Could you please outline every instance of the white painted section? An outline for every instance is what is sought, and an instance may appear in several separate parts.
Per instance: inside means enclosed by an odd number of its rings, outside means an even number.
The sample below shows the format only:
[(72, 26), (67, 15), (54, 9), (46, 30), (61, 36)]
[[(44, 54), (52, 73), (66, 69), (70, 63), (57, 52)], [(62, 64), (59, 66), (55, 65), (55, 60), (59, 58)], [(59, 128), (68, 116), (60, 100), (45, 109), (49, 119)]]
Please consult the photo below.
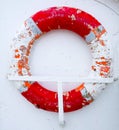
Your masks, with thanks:
[(63, 95), (62, 82), (58, 81), (57, 85), (58, 89), (58, 106), (59, 120), (59, 124), (63, 126), (65, 124), (64, 117), (63, 103)]
[(84, 78), (72, 76), (71, 78), (71, 76), (69, 77), (63, 76), (65, 77), (61, 76), (63, 77), (48, 76), (8, 76), (8, 79), (13, 81), (17, 80), (18, 81), (35, 81), (48, 82), (46, 81), (51, 82), (59, 82), (57, 81), (64, 82), (79, 82), (94, 83), (111, 83), (115, 80), (112, 78), (97, 78), (93, 77), (92, 79), (92, 77), (88, 77)]

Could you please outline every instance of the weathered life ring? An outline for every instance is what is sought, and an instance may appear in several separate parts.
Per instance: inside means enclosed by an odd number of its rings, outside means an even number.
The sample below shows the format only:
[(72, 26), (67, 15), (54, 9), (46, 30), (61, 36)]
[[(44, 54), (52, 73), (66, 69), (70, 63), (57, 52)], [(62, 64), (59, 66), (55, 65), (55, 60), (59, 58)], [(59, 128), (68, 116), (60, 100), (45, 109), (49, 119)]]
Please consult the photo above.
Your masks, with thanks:
[[(28, 66), (28, 58), (30, 53), (30, 49), (31, 49), (35, 41), (36, 40), (41, 37), (41, 35), (54, 29), (66, 29), (75, 32), (85, 40), (91, 51), (93, 61), (91, 69), (91, 75), (96, 76), (100, 78), (109, 78), (111, 74), (111, 67), (110, 46), (108, 42), (107, 43), (106, 35), (106, 31), (105, 29), (94, 17), (87, 13), (79, 9), (77, 9), (69, 7), (53, 7), (46, 10), (43, 10), (38, 12), (26, 20), (23, 25), (22, 29), (18, 32), (17, 33), (13, 40), (12, 49), (12, 63), (10, 67), (11, 68), (11, 72), (10, 74), (14, 76), (16, 75), (21, 76), (27, 76), (27, 75), (31, 76), (29, 64)], [(57, 112), (58, 110), (58, 96), (57, 92), (55, 92), (48, 90), (41, 86), (38, 82), (20, 81), (16, 81), (16, 86), (24, 97), (36, 106), (45, 110)], [(100, 91), (105, 87), (105, 83), (83, 83), (76, 88), (63, 94), (64, 107), (64, 111), (67, 112), (73, 111), (81, 108), (86, 105), (90, 104), (94, 99), (96, 94)]]

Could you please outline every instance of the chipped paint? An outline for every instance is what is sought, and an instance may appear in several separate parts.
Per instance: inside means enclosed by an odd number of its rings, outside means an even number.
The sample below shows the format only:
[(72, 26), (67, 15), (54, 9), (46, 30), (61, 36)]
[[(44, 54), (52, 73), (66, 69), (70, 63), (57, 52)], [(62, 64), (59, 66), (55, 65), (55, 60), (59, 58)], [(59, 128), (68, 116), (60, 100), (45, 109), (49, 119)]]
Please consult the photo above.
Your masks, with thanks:
[[(78, 9), (71, 8), (65, 7), (54, 7), (43, 11), (50, 11), (51, 15), (49, 16), (48, 16), (47, 20), (55, 18), (63, 17), (67, 19), (67, 20), (71, 22), (67, 24), (69, 24), (73, 27), (75, 26), (76, 31), (80, 34), (81, 34), (91, 51), (92, 57), (92, 63), (91, 72), (89, 76), (93, 77), (102, 78), (108, 78), (112, 76), (111, 70), (111, 66), (112, 58), (110, 54), (110, 43), (108, 42), (106, 30), (104, 28), (96, 19), (89, 15), (93, 22), (91, 24), (90, 22), (85, 20), (85, 21), (82, 20), (82, 15), (83, 13), (87, 15), (88, 15), (86, 12), (81, 13), (82, 11)], [(38, 17), (36, 21), (34, 21), (33, 17), (28, 19), (24, 22), (23, 26), (13, 39), (13, 43), (11, 47), (12, 61), (10, 68), (10, 75), (14, 76), (31, 75), (30, 70), (28, 63), (30, 51), (36, 39), (40, 38), (41, 35), (47, 32), (48, 31), (43, 31), (38, 27), (40, 22), (41, 22)], [(57, 94), (56, 92), (54, 93), (45, 89), (37, 83), (25, 81), (23, 82), (15, 82), (16, 86), (20, 92), (30, 99), (27, 99), (30, 101), (38, 107), (38, 108), (43, 106), (43, 109), (49, 110), (57, 112), (58, 111), (57, 100)], [(74, 110), (73, 105), (74, 101), (67, 105), (66, 102), (74, 96), (76, 101), (77, 101), (75, 94), (79, 96), (81, 101), (80, 104), (74, 104), (78, 106), (76, 109), (78, 109), (88, 104), (93, 101), (98, 93), (104, 89), (106, 85), (101, 83), (82, 83), (80, 86), (73, 90), (72, 91), (63, 93), (64, 99), (64, 106), (66, 109), (66, 111), (70, 111)], [(62, 19), (61, 23), (52, 26), (48, 25), (48, 26), (46, 30), (68, 28), (64, 26), (64, 23), (62, 23), (63, 19)], [(81, 31), (76, 29), (80, 25), (77, 26), (74, 21), (81, 22), (81, 26), (84, 25), (87, 32), (83, 32), (83, 27)], [(40, 102), (39, 96), (44, 96), (40, 93), (43, 93), (45, 97), (44, 98), (42, 102), (42, 106), (39, 102)], [(33, 102), (30, 96), (29, 98), (29, 93), (32, 94), (28, 91), (33, 91), (32, 95), (34, 99), (33, 98)], [(53, 100), (51, 97), (51, 102), (48, 97), (46, 97), (53, 93)], [(67, 8), (68, 10), (70, 9), (74, 11), (74, 14), (67, 12)], [(38, 91), (41, 95), (39, 95), (34, 92)], [(49, 103), (44, 103), (45, 100)], [(32, 89), (30, 89), (30, 86), (32, 86)], [(49, 93), (49, 95), (45, 94)], [(34, 16), (37, 15), (36, 13)], [(71, 30), (70, 27), (69, 30)], [(78, 21), (77, 19), (78, 16)], [(96, 23), (97, 25), (94, 24)]]

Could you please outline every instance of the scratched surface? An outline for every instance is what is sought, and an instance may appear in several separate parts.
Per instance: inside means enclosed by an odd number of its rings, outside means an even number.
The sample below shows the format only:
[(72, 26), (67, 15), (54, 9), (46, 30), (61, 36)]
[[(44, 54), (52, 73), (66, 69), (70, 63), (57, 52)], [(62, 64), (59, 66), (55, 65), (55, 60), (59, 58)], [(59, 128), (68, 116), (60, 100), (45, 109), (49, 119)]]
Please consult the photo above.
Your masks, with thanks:
[[(107, 30), (109, 34), (109, 38), (113, 45), (113, 48), (115, 45), (119, 52), (119, 25), (118, 27), (119, 19), (119, 1), (117, 0), (59, 0), (49, 0), (39, 1), (33, 0), (35, 1), (23, 0), (19, 1), (11, 0), (10, 1), (4, 0), (0, 0), (1, 4), (0, 5), (0, 32), (1, 36), (0, 59), (0, 80), (1, 84), (0, 89), (0, 130), (10, 130), (8, 129), (15, 130), (41, 130), (39, 129), (48, 130), (88, 130), (86, 129), (93, 130), (113, 130), (111, 129), (118, 130), (119, 128), (119, 105), (118, 101), (119, 97), (119, 82), (115, 82), (114, 84), (109, 85), (107, 89), (95, 100), (95, 102), (81, 110), (65, 114), (66, 126), (63, 128), (60, 127), (58, 123), (58, 114), (37, 109), (30, 104), (26, 101), (6, 78), (6, 75), (8, 71), (9, 65), (9, 51), (10, 41), (13, 37), (15, 32), (20, 26), (24, 20), (39, 10), (44, 9), (48, 7), (55, 6), (59, 6), (63, 5), (68, 6), (77, 7), (91, 14), (102, 23)], [(115, 72), (118, 72), (117, 64), (115, 64)], [(114, 55), (118, 55), (115, 53), (116, 49), (114, 49)], [(115, 63), (119, 62), (117, 58)]]

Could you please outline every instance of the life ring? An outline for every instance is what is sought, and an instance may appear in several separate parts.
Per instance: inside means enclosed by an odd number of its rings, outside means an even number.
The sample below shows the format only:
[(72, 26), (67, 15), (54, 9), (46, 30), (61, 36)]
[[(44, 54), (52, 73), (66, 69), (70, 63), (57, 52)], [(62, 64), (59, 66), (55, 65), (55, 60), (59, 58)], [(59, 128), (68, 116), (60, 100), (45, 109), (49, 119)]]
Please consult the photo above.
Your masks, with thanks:
[[(111, 75), (111, 62), (110, 49), (110, 45), (107, 41), (105, 28), (101, 25), (101, 23), (97, 21), (94, 17), (87, 13), (79, 9), (68, 7), (52, 7), (48, 9), (40, 11), (35, 14), (29, 18), (25, 21), (22, 28), (16, 35), (13, 39), (13, 43), (11, 48), (12, 50), (12, 63), (10, 67), (11, 72), (9, 73), (12, 75), (25, 76), (29, 75), (31, 77), (30, 68), (28, 64), (30, 51), (35, 41), (36, 40), (41, 37), (44, 33), (48, 32), (54, 29), (66, 29), (74, 32), (78, 34), (85, 40), (91, 51), (93, 61), (91, 69), (91, 75), (100, 77), (101, 78), (109, 78)], [(16, 81), (16, 85), (19, 90), (24, 97), (36, 106), (45, 110), (51, 111), (58, 112), (58, 97), (57, 92), (50, 91), (43, 87), (37, 82), (21, 81)], [(81, 108), (86, 105), (90, 104), (95, 98), (95, 95), (105, 87), (105, 83), (82, 83), (81, 85), (70, 91), (64, 93), (63, 95), (64, 107), (64, 111), (67, 112), (73, 111)]]

